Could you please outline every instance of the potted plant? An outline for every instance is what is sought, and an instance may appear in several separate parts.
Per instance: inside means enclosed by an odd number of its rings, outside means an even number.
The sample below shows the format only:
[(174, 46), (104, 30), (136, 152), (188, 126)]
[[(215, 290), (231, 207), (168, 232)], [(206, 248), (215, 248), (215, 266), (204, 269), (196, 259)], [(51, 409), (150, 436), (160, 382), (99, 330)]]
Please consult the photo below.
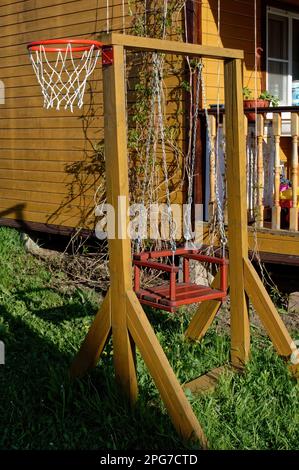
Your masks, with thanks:
[[(254, 108), (274, 106), (278, 106), (279, 102), (279, 98), (273, 95), (267, 90), (262, 91), (258, 97), (257, 99), (252, 98), (252, 92), (248, 87), (244, 87), (243, 90), (244, 104), (244, 108)], [(255, 113), (251, 113), (247, 114), (248, 121), (253, 122), (255, 121)]]

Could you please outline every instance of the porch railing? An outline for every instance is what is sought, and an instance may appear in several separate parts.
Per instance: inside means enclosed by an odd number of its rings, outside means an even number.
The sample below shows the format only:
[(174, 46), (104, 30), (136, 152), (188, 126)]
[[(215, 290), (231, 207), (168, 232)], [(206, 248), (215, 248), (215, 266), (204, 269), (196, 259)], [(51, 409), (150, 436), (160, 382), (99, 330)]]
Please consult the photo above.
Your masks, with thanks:
[[(244, 123), (247, 159), (247, 185), (248, 219), (249, 224), (255, 223), (258, 228), (271, 228), (277, 230), (285, 229), (292, 231), (298, 231), (299, 184), (298, 171), (299, 117), (299, 107), (271, 107), (256, 109), (244, 109)], [(210, 142), (210, 151), (207, 152), (209, 161), (209, 175), (208, 182), (210, 190), (209, 207), (209, 216), (215, 211), (216, 197), (221, 197), (224, 213), (226, 212), (225, 154), (225, 109), (213, 109), (208, 111)], [(214, 190), (218, 183), (218, 191)], [(223, 185), (219, 192), (219, 186)]]

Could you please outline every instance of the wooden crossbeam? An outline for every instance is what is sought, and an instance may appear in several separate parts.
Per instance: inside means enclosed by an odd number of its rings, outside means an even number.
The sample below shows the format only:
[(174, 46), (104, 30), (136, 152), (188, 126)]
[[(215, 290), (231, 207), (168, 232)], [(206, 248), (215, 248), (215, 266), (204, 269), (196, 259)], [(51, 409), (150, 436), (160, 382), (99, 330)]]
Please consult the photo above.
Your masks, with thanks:
[(172, 54), (194, 56), (218, 59), (234, 58), (243, 59), (245, 51), (241, 50), (210, 46), (205, 46), (197, 44), (180, 42), (168, 40), (164, 40), (146, 37), (134, 36), (127, 35), (116, 33), (110, 33), (100, 35), (100, 41), (110, 46), (111, 44), (123, 46), (127, 49), (142, 51), (143, 50), (148, 52), (153, 51)]

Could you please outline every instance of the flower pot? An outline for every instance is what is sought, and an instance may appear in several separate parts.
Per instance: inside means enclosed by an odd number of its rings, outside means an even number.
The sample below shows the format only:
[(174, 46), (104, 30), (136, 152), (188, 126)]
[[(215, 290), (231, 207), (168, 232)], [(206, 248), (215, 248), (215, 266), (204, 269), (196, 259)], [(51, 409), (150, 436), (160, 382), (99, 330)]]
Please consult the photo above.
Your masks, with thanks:
[[(269, 107), (270, 106), (270, 102), (269, 100), (259, 99), (255, 100), (253, 99), (251, 100), (245, 100), (243, 101), (244, 105), (244, 108), (253, 108), (257, 107), (258, 108), (265, 107)], [(256, 118), (256, 113), (250, 113), (246, 114), (249, 122), (255, 122)]]

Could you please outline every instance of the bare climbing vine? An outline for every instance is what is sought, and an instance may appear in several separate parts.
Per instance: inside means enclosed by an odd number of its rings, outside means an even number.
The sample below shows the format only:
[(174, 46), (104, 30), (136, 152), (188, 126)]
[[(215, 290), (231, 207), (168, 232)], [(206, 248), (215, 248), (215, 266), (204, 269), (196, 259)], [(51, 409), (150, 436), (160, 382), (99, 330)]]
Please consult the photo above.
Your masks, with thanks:
[[(197, 70), (197, 64), (178, 56), (169, 56), (164, 54), (131, 52), (126, 55), (128, 138), (128, 148), (130, 191), (131, 202), (156, 203), (171, 201), (182, 192), (191, 156), (192, 135), (193, 131), (191, 126), (186, 136), (185, 115), (186, 111), (185, 107), (186, 97), (192, 104), (193, 80)], [(155, 38), (184, 41), (187, 35), (185, 28), (186, 2), (178, 0), (168, 1), (162, 0), (150, 1), (128, 0), (128, 7), (130, 26), (127, 31), (130, 34)], [(66, 273), (67, 277), (79, 283), (95, 285), (95, 273), (98, 280), (101, 276), (95, 266), (102, 266), (107, 276), (107, 243), (101, 243), (99, 258), (91, 250), (89, 241), (82, 238), (82, 229), (78, 226), (65, 251), (65, 258), (55, 258), (55, 267)], [(96, 179), (98, 188), (94, 197), (94, 206), (97, 207), (105, 202), (105, 180), (103, 176)], [(70, 189), (71, 196), (74, 197), (74, 186), (79, 187), (81, 181), (78, 175), (82, 168), (77, 162), (68, 169), (74, 173), (74, 182)], [(103, 175), (103, 141), (95, 149), (95, 158), (94, 163)], [(88, 219), (95, 218), (94, 207), (88, 213)], [(82, 214), (80, 225), (84, 228), (84, 218)], [(188, 120), (192, 123), (192, 108)]]

